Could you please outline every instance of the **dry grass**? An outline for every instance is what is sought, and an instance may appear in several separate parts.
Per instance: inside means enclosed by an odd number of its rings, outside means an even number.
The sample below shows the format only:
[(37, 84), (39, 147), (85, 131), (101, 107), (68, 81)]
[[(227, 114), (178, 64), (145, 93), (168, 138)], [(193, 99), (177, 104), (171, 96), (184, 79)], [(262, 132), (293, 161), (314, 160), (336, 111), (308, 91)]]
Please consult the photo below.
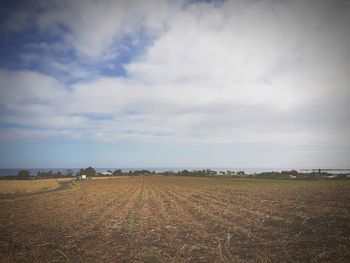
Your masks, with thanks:
[(73, 179), (69, 179), (61, 178), (59, 179), (52, 179), (30, 180), (0, 180), (0, 195), (16, 194), (21, 193), (31, 193), (48, 190), (56, 188), (59, 184), (60, 182), (69, 181)]
[(79, 187), (66, 190), (11, 200), (0, 200), (0, 261), (17, 262), (223, 262), (348, 262), (350, 255), (350, 181), (290, 181), (238, 180), (214, 178), (191, 178), (148, 176), (123, 178), (116, 180), (90, 180), (73, 182)]

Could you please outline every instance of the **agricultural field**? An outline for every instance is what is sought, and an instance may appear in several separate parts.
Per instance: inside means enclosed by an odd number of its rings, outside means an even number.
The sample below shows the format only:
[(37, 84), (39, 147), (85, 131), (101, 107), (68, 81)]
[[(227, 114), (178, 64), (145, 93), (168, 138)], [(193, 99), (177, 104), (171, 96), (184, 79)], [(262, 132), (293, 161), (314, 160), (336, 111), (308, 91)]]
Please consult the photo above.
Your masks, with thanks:
[(350, 181), (285, 181), (241, 179), (147, 176), (137, 176), (115, 180), (109, 179), (78, 181), (70, 182), (70, 189), (29, 196), (22, 196), (0, 199), (0, 262), (350, 262)]

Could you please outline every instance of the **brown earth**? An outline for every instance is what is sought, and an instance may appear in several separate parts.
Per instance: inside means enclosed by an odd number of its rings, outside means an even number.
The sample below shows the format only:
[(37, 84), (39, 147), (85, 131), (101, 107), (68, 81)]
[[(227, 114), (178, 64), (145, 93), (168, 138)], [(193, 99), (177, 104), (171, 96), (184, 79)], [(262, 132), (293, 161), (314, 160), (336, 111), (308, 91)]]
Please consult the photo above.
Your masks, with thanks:
[(152, 176), (140, 176), (118, 179), (92, 180), (73, 182), (71, 189), (12, 199), (0, 200), (0, 262), (348, 262), (350, 257), (350, 181), (284, 181), (262, 180), (241, 180), (218, 178), (203, 178)]

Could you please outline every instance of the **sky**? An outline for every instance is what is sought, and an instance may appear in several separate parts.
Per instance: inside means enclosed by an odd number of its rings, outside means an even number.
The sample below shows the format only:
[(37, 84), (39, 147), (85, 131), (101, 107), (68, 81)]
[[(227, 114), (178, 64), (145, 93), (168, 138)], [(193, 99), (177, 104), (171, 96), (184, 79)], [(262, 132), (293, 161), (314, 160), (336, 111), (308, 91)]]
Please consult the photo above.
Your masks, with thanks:
[(350, 2), (345, 0), (253, 0), (207, 1), (164, 0), (136, 1), (89, 0), (15, 1), (1, 2), (0, 24), (0, 168), (95, 167), (252, 167), (329, 168), (350, 168)]

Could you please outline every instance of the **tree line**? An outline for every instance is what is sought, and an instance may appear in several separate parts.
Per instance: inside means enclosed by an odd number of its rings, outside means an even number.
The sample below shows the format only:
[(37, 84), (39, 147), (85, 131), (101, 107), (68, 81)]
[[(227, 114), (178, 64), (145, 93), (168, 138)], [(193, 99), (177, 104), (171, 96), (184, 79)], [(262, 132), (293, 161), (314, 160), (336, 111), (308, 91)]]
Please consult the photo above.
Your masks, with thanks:
[(124, 173), (120, 168), (113, 171), (107, 169), (107, 173), (97, 173), (93, 167), (87, 167), (80, 170), (74, 174), (73, 170), (68, 169), (66, 173), (49, 171), (38, 171), (35, 175), (31, 175), (30, 171), (25, 169), (19, 170), (17, 176), (6, 176), (0, 177), (0, 179), (15, 179), (19, 180), (40, 179), (72, 178), (79, 177), (85, 175), (90, 178), (92, 177), (107, 176), (130, 176), (151, 175), (155, 174), (169, 176), (181, 176), (204, 177), (218, 177), (241, 178), (271, 179), (323, 179), (327, 178), (338, 179), (345, 179), (350, 178), (350, 174), (332, 174), (324, 171), (318, 170), (306, 173), (293, 170), (274, 172), (275, 171), (250, 174), (247, 174), (243, 171), (217, 171), (209, 169), (189, 170), (186, 169), (178, 171), (169, 171), (157, 173), (146, 169), (136, 170), (130, 170)]

